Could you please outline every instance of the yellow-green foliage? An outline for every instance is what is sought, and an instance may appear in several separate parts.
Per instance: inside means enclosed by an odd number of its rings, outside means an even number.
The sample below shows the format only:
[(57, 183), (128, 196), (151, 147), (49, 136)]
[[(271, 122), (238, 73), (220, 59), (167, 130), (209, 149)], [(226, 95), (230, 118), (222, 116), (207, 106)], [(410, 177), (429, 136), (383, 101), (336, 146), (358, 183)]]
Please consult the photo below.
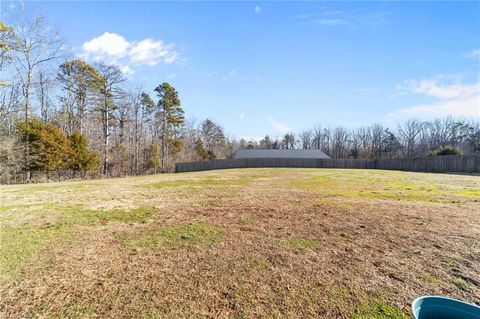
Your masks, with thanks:
[(179, 248), (197, 245), (209, 245), (219, 241), (224, 231), (223, 228), (204, 223), (197, 223), (195, 224), (185, 224), (166, 227), (139, 234), (129, 235), (124, 235), (120, 238), (123, 244), (128, 248), (135, 250), (148, 249), (152, 250), (171, 249)]

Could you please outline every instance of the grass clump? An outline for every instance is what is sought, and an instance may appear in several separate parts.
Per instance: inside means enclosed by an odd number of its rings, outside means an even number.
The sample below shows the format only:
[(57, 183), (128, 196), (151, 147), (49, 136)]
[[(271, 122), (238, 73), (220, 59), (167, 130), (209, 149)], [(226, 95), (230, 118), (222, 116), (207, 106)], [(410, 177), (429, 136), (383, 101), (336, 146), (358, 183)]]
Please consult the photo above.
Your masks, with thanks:
[(410, 318), (406, 313), (399, 309), (389, 305), (389, 304), (382, 300), (377, 300), (361, 304), (357, 309), (353, 317), (355, 319), (408, 319)]
[(427, 283), (432, 284), (438, 284), (436, 283), (440, 282), (440, 278), (439, 278), (434, 275), (429, 273), (429, 274), (426, 275), (421, 277), (422, 280)]
[(469, 287), (467, 282), (464, 280), (460, 278), (453, 278), (452, 281), (453, 284), (459, 288), (463, 290), (468, 290)]
[(315, 239), (307, 238), (302, 238), (290, 237), (292, 238), (287, 238), (282, 240), (282, 245), (286, 248), (290, 250), (315, 250), (319, 248), (320, 246), (320, 241)]
[(128, 248), (135, 250), (147, 249), (154, 250), (173, 249), (199, 245), (210, 245), (215, 243), (220, 240), (224, 230), (223, 228), (211, 225), (207, 223), (196, 223), (194, 224), (186, 224), (167, 227), (145, 233), (130, 235), (125, 235), (120, 238), (122, 243)]

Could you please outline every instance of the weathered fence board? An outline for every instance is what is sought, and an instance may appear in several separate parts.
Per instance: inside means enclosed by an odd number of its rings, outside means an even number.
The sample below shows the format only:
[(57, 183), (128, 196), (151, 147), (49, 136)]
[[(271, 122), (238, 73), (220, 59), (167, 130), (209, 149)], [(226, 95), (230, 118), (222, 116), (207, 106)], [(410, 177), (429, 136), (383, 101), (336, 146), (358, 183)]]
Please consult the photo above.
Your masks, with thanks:
[(374, 160), (370, 159), (309, 159), (287, 158), (261, 158), (217, 160), (179, 163), (176, 164), (176, 172), (184, 172), (236, 168), (286, 167), (307, 168), (345, 168), (368, 169), (400, 170), (405, 171), (434, 172), (476, 173), (480, 173), (480, 156), (459, 156), (452, 155), (448, 156), (437, 156), (422, 158), (394, 159), (379, 159)]

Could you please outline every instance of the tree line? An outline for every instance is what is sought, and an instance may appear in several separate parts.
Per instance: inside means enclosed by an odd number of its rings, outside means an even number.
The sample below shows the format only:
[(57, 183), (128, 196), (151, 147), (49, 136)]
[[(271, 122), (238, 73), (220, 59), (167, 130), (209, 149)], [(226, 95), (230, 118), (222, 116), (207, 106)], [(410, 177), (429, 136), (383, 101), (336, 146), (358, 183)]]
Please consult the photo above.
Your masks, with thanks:
[(231, 157), (237, 148), (320, 149), (333, 158), (378, 158), (419, 157), (438, 154), (472, 154), (480, 152), (480, 127), (478, 122), (449, 118), (432, 121), (409, 120), (392, 129), (377, 124), (352, 130), (343, 127), (327, 128), (316, 126), (298, 133), (290, 133), (274, 138), (267, 136), (259, 141), (227, 138), (223, 127), (209, 119), (199, 122), (187, 119), (178, 92), (171, 84), (164, 82), (150, 91), (140, 86), (132, 88), (117, 65), (102, 63), (91, 64), (83, 60), (69, 57), (64, 40), (40, 15), (33, 16), (20, 12), (7, 24), (0, 21), (0, 137), (0, 182), (32, 181), (31, 172), (42, 172), (47, 179), (51, 172), (60, 172), (70, 177), (103, 176), (120, 176), (171, 171), (177, 161), (192, 161)]
[(298, 133), (289, 133), (280, 138), (278, 137), (273, 138), (267, 135), (259, 141), (253, 141), (240, 140), (240, 147), (252, 148), (283, 149), (320, 149), (333, 158), (373, 159), (392, 158), (408, 158), (438, 155), (447, 155), (476, 154), (480, 153), (480, 125), (479, 121), (458, 119), (449, 117), (430, 121), (423, 121), (412, 119), (399, 124), (393, 129), (377, 124), (356, 129), (349, 129), (344, 127), (326, 128), (319, 125)]
[(13, 18), (10, 25), (0, 21), (0, 69), (3, 73), (0, 81), (0, 179), (4, 182), (11, 182), (20, 172), (22, 181), (31, 181), (31, 171), (42, 171), (48, 176), (49, 172), (64, 170), (70, 175), (80, 177), (90, 172), (98, 176), (119, 176), (170, 171), (176, 161), (189, 161), (230, 156), (233, 149), (221, 126), (209, 119), (199, 122), (186, 119), (178, 92), (173, 86), (166, 82), (160, 84), (150, 92), (139, 86), (133, 90), (117, 65), (102, 63), (91, 64), (80, 59), (69, 59), (65, 44), (56, 31), (39, 15), (32, 16), (22, 13)]

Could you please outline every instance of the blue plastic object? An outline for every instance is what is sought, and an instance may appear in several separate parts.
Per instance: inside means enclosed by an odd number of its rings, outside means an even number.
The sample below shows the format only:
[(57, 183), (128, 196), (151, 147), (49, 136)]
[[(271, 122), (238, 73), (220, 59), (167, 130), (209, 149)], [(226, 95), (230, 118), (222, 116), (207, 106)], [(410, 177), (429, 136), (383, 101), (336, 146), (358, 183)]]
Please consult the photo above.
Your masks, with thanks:
[(412, 309), (415, 319), (480, 319), (480, 307), (475, 305), (450, 298), (438, 296), (423, 296), (423, 297), (416, 298), (412, 304)]

